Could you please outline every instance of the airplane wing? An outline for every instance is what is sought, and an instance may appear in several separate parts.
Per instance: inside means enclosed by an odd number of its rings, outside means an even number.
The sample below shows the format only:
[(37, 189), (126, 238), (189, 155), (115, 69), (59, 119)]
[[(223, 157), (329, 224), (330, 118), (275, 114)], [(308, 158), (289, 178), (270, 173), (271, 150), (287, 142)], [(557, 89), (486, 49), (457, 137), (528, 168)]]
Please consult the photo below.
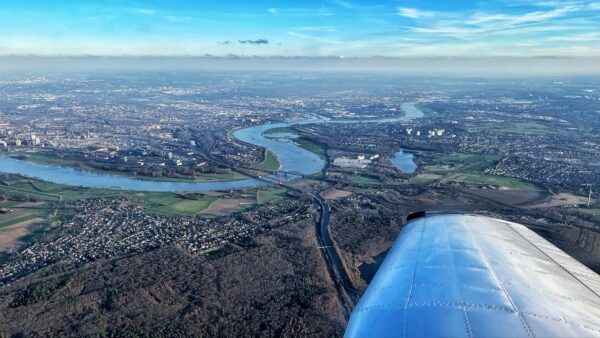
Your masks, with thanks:
[(353, 312), (345, 333), (345, 337), (600, 337), (600, 276), (527, 228), (519, 224), (481, 216), (454, 214), (426, 215), (406, 225)]

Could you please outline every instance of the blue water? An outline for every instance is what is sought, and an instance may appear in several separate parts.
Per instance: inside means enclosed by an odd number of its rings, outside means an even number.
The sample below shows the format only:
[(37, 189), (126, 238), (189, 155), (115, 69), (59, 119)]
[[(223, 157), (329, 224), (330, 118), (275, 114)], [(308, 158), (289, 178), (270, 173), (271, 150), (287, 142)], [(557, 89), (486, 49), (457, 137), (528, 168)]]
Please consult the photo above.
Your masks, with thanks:
[(414, 161), (414, 157), (412, 153), (406, 152), (401, 148), (394, 156), (390, 158), (391, 161), (395, 167), (399, 168), (402, 172), (407, 173), (414, 173), (417, 168), (417, 166)]
[[(139, 191), (171, 192), (227, 190), (260, 186), (270, 184), (261, 180), (253, 179), (212, 182), (174, 182), (147, 180), (104, 174), (99, 174), (67, 167), (44, 165), (2, 156), (0, 156), (0, 172), (22, 175), (56, 183), (74, 186)], [(406, 116), (390, 118), (367, 120), (331, 120), (320, 117), (282, 123), (264, 124), (236, 130), (233, 134), (239, 140), (267, 148), (275, 154), (281, 163), (280, 170), (308, 175), (318, 172), (324, 167), (324, 160), (317, 155), (302, 148), (291, 142), (292, 138), (280, 138), (266, 137), (263, 133), (268, 129), (288, 127), (299, 124), (322, 123), (379, 123), (413, 119), (422, 117), (423, 113), (412, 103), (405, 103), (401, 106)], [(404, 168), (409, 168), (409, 158), (402, 160)], [(282, 176), (272, 177), (276, 180), (285, 180), (290, 179)], [(416, 170), (411, 153), (410, 160)]]
[(124, 190), (166, 192), (226, 190), (263, 185), (267, 183), (254, 179), (214, 182), (174, 182), (147, 180), (104, 174), (99, 174), (92, 172), (79, 170), (74, 168), (39, 164), (3, 156), (0, 156), (0, 171), (5, 173), (18, 174), (60, 184), (96, 188), (102, 188)]
[[(418, 167), (414, 161), (414, 157), (412, 153), (405, 152), (401, 148), (391, 159), (391, 163), (405, 173), (414, 173)], [(419, 110), (414, 102), (404, 103), (401, 107), (405, 113), (405, 117), (410, 118), (420, 118), (424, 116), (423, 112)]]

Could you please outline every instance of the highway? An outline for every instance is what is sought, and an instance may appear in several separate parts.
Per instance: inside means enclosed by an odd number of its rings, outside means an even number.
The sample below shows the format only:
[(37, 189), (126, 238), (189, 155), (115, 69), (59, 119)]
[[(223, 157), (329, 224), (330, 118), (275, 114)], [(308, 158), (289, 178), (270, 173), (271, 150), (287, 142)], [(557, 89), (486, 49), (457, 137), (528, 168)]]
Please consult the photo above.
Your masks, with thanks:
[(348, 275), (332, 239), (330, 227), (329, 226), (331, 209), (326, 199), (321, 196), (321, 192), (326, 189), (325, 182), (333, 182), (327, 179), (327, 172), (330, 166), (330, 158), (326, 152), (325, 164), (321, 171), (320, 186), (324, 187), (312, 194), (313, 199), (321, 211), (316, 230), (317, 237), (321, 250), (321, 254), (327, 266), (330, 276), (336, 287), (340, 302), (345, 311), (346, 320), (348, 319), (355, 305), (358, 301), (360, 297), (360, 292), (355, 288)]
[[(213, 158), (209, 156), (210, 150), (202, 155), (205, 159), (213, 162), (217, 164), (240, 172), (245, 175), (271, 183), (278, 184), (287, 188), (310, 196), (315, 204), (319, 212), (316, 222), (316, 236), (321, 255), (325, 263), (331, 279), (337, 291), (338, 297), (345, 312), (346, 319), (348, 319), (352, 310), (360, 297), (360, 293), (353, 285), (345, 269), (340, 256), (335, 248), (331, 235), (329, 226), (330, 216), (330, 207), (328, 203), (320, 194), (326, 188), (309, 192), (285, 182), (278, 182), (272, 177), (257, 175), (255, 171), (264, 171), (249, 167), (242, 167), (233, 165)], [(321, 171), (320, 186), (329, 181), (326, 177), (326, 173), (329, 167), (329, 158), (326, 158), (325, 165)], [(284, 171), (267, 171), (271, 173), (291, 174)]]
[(321, 254), (328, 268), (329, 273), (337, 289), (341, 304), (345, 311), (348, 318), (359, 297), (359, 292), (354, 287), (344, 268), (344, 266), (331, 238), (331, 234), (329, 226), (330, 212), (330, 207), (326, 200), (318, 193), (312, 195), (321, 212), (319, 220), (317, 222), (317, 237), (321, 250)]

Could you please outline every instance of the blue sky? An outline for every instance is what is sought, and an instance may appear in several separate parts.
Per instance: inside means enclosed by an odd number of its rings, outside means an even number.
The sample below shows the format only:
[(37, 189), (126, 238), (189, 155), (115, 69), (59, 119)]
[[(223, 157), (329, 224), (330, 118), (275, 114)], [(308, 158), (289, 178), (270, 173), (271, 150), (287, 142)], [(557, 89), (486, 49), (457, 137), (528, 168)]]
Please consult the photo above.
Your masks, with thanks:
[(346, 57), (399, 56), (600, 56), (600, 1), (525, 1), (517, 0), (495, 1), (374, 1), (340, 0), (310, 1), (209, 1), (193, 0), (137, 1), (107, 0), (103, 1), (81, 0), (0, 0), (0, 55), (36, 54), (41, 55), (202, 55), (226, 56), (230, 54), (268, 56), (342, 56)]

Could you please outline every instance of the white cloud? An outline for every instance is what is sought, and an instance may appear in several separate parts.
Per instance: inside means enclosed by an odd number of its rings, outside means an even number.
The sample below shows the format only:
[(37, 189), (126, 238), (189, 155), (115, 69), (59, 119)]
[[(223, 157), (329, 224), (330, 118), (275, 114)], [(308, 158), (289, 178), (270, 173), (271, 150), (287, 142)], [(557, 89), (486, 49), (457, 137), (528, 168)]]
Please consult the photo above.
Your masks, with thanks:
[(347, 45), (347, 42), (342, 41), (338, 40), (319, 37), (314, 36), (310, 35), (302, 34), (290, 31), (286, 33), (286, 34), (293, 37), (304, 39), (311, 40), (330, 45)]
[(134, 12), (139, 14), (148, 15), (153, 15), (157, 12), (156, 11), (152, 9), (140, 8), (136, 8), (138, 9), (134, 9)]
[(546, 41), (554, 41), (573, 42), (600, 41), (600, 33), (590, 32), (588, 33), (581, 33), (564, 35), (554, 36), (546, 38)]
[(175, 23), (180, 23), (189, 22), (193, 20), (193, 18), (188, 16), (167, 16), (165, 17), (167, 21)]
[(480, 12), (473, 14), (465, 20), (465, 23), (469, 25), (479, 25), (483, 28), (487, 25), (494, 29), (510, 28), (511, 27), (525, 24), (542, 23), (554, 19), (560, 18), (579, 9), (575, 6), (567, 6), (547, 11), (537, 11), (520, 14), (504, 14)]
[(430, 11), (425, 11), (414, 8), (398, 7), (397, 6), (397, 11), (398, 15), (405, 17), (416, 19), (417, 18), (427, 17), (431, 17), (435, 15), (437, 13)]
[(266, 11), (271, 14), (274, 15), (278, 14), (278, 9), (276, 8), (268, 8)]
[(596, 2), (588, 4), (587, 8), (591, 10), (600, 10), (600, 2)]
[(552, 25), (556, 20), (564, 18), (573, 12), (580, 10), (580, 7), (570, 5), (545, 11), (535, 11), (518, 14), (514, 14), (483, 12), (476, 12), (472, 14), (457, 18), (456, 13), (452, 14), (426, 12), (410, 8), (398, 8), (399, 14), (408, 17), (417, 19), (427, 17), (427, 20), (422, 20), (420, 25), (409, 27), (409, 30), (419, 33), (443, 35), (461, 39), (467, 39), (489, 35), (493, 35), (502, 34), (506, 32), (520, 29), (524, 27), (535, 29), (537, 27), (542, 27)]
[(425, 33), (442, 34), (456, 36), (461, 36), (473, 34), (483, 33), (485, 30), (478, 28), (472, 28), (449, 26), (438, 26), (434, 27), (414, 27), (410, 28), (413, 32)]
[(347, 9), (353, 9), (355, 6), (351, 3), (346, 1), (340, 0), (330, 0), (330, 2), (340, 7)]
[(334, 27), (328, 26), (303, 26), (295, 28), (295, 30), (304, 31), (326, 32), (333, 32), (337, 31)]

